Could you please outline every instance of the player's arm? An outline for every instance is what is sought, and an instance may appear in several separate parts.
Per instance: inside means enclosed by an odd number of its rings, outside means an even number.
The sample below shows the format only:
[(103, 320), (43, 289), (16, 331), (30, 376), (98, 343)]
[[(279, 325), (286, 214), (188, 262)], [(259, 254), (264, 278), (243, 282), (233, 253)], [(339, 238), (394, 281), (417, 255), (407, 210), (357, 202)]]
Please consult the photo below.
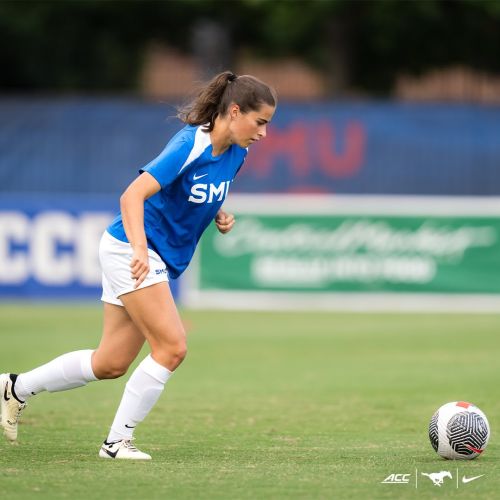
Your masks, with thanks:
[(233, 214), (228, 213), (221, 209), (219, 209), (214, 220), (218, 230), (223, 234), (225, 234), (231, 230), (235, 223), (235, 219)]
[(131, 183), (120, 198), (120, 206), (124, 228), (128, 239), (134, 251), (130, 265), (131, 269), (132, 278), (136, 280), (135, 289), (143, 282), (149, 271), (149, 264), (147, 242), (144, 227), (144, 201), (159, 191), (161, 187), (157, 180), (149, 173), (145, 172)]

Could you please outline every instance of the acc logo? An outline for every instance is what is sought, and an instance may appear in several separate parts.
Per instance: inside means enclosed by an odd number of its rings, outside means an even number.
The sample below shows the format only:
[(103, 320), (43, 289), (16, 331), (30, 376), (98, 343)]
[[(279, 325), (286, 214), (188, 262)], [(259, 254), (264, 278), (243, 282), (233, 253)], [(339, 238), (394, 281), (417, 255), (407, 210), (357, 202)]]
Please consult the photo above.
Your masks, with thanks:
[(407, 484), (409, 483), (411, 474), (390, 474), (390, 475), (380, 483), (384, 484)]

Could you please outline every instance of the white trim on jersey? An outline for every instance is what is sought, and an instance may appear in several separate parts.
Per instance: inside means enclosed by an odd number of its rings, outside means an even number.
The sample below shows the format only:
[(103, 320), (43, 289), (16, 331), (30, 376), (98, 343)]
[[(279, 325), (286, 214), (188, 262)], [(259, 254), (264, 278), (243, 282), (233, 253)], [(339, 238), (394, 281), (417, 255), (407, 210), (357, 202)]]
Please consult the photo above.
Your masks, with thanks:
[(182, 166), (178, 173), (179, 174), (191, 163), (200, 156), (211, 143), (210, 134), (202, 130), (202, 126), (199, 126), (195, 133), (195, 137), (193, 147), (188, 157)]

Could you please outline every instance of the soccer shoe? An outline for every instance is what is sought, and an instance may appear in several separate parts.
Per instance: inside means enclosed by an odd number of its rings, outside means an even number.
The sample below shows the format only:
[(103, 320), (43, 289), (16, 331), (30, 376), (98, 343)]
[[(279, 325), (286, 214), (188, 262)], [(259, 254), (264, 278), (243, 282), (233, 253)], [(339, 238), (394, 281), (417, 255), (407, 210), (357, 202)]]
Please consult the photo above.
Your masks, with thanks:
[(102, 458), (113, 459), (149, 460), (151, 460), (151, 456), (139, 450), (131, 443), (132, 439), (125, 439), (109, 443), (105, 440), (99, 452), (99, 456)]
[(13, 442), (17, 440), (18, 428), (17, 430), (19, 417), (26, 406), (26, 402), (21, 402), (15, 398), (12, 392), (12, 381), (10, 378), (9, 374), (1, 374), (0, 379), (1, 416), (1, 424), (3, 428), (5, 437), (10, 441)]

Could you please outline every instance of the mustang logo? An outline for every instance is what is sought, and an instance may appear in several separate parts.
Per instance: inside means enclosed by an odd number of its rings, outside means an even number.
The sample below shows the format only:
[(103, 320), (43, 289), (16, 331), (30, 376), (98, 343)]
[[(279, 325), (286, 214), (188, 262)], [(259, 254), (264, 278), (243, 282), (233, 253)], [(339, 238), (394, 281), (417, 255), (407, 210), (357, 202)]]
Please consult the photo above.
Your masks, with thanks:
[(429, 473), (424, 473), (422, 472), (421, 474), (428, 477), (432, 481), (435, 486), (439, 486), (439, 487), (443, 484), (445, 476), (451, 479), (452, 479), (452, 474), (448, 471), (442, 471), (434, 473), (427, 474)]

